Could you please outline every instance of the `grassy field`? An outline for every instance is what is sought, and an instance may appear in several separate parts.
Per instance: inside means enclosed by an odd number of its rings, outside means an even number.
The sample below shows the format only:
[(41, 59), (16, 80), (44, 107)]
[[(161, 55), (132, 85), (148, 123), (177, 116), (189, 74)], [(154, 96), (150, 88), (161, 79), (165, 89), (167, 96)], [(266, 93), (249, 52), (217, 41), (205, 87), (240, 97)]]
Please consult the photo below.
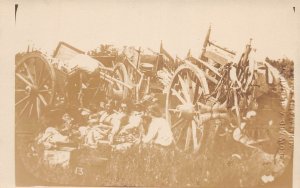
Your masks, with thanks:
[[(286, 169), (291, 158), (289, 154), (282, 160), (274, 160), (274, 155), (266, 153), (258, 149), (247, 148), (240, 144), (234, 142), (230, 143), (222, 140), (216, 143), (218, 145), (209, 153), (205, 154), (188, 154), (180, 152), (174, 149), (162, 150), (156, 148), (136, 146), (124, 152), (114, 151), (110, 152), (109, 148), (94, 150), (83, 150), (78, 152), (76, 160), (71, 163), (66, 169), (59, 166), (50, 168), (44, 165), (42, 160), (38, 154), (33, 154), (28, 144), (32, 138), (29, 136), (16, 136), (16, 170), (17, 168), (16, 181), (17, 185), (29, 186), (36, 185), (59, 185), (82, 186), (152, 186), (207, 187), (249, 187), (260, 185), (278, 185), (282, 187), (291, 185), (291, 173), (284, 175), (284, 179), (280, 178)], [(262, 180), (265, 176), (270, 177), (275, 178), (267, 184)], [(83, 167), (82, 174), (75, 173), (77, 167)], [(105, 153), (106, 161), (96, 160)], [(286, 171), (291, 171), (290, 166)]]

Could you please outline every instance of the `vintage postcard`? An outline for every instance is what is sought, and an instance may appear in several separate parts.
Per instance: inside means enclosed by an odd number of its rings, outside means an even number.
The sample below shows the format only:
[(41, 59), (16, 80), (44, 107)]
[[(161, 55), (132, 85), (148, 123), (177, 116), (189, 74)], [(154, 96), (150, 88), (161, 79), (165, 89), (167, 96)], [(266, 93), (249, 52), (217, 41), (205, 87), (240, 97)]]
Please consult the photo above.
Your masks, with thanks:
[[(299, 175), (295, 140), (296, 94), (297, 82), (296, 63), (299, 58), (300, 21), (296, 1), (157, 1), (139, 1), (133, 0), (115, 1), (46, 0), (42, 1), (17, 1), (6, 6), (2, 9), (10, 13), (10, 24), (13, 41), (13, 57), (11, 65), (11, 86), (12, 116), (12, 138), (9, 142), (4, 135), (1, 139), (1, 146), (8, 142), (11, 152), (12, 182), (2, 187), (32, 187), (36, 186), (83, 187), (132, 186), (137, 187), (273, 187), (288, 188), (297, 187), (296, 175)], [(0, 34), (6, 32), (2, 24)], [(5, 16), (0, 21), (5, 23)]]

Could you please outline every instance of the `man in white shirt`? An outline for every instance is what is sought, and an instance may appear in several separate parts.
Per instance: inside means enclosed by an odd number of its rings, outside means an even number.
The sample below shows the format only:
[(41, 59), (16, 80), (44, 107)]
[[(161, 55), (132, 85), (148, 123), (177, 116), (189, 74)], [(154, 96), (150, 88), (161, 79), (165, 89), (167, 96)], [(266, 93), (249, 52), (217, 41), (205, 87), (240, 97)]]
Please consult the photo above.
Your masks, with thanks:
[[(142, 141), (146, 147), (145, 146), (143, 152), (144, 156), (149, 163), (145, 168), (147, 173), (150, 168), (150, 172), (155, 174), (160, 173), (159, 178), (163, 180), (168, 182), (172, 181), (176, 182), (176, 173), (174, 159), (173, 136), (170, 125), (167, 120), (163, 118), (159, 105), (157, 103), (152, 105), (151, 105), (146, 113), (146, 118), (148, 115), (151, 119), (150, 123), (145, 122), (143, 125), (146, 134), (143, 136)], [(160, 167), (158, 171), (158, 166)]]
[(142, 139), (143, 143), (151, 143), (156, 144), (162, 146), (170, 146), (173, 142), (173, 135), (171, 129), (171, 127), (166, 119), (162, 118), (161, 115), (159, 107), (156, 105), (154, 105), (149, 107), (149, 114), (152, 120), (151, 121), (149, 125), (146, 125), (148, 129), (147, 133), (146, 134)]

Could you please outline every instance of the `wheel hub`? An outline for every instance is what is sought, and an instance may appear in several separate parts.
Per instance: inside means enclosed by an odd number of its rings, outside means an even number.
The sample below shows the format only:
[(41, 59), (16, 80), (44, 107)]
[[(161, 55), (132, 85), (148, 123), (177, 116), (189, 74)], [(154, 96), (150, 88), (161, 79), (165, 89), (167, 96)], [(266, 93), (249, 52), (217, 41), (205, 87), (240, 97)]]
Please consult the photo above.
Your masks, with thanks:
[(31, 96), (36, 96), (37, 95), (39, 91), (37, 87), (35, 86), (26, 86), (25, 91), (26, 89), (26, 93), (27, 93)]
[(186, 119), (192, 119), (194, 114), (195, 108), (194, 110), (194, 105), (190, 103), (185, 104), (179, 105), (175, 108), (181, 112), (183, 118), (184, 117)]

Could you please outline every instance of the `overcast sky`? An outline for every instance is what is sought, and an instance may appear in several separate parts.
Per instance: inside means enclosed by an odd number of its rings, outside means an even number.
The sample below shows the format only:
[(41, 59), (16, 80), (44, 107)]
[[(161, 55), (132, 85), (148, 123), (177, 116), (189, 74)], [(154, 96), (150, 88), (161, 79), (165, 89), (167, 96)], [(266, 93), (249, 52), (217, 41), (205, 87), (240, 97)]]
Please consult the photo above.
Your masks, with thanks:
[(299, 19), (293, 11), (294, 1), (218, 1), (214, 3), (207, 1), (136, 1), (132, 0), (114, 1), (69, 1), (65, 0), (57, 1), (43, 0), (45, 1), (20, 1), (17, 14), (17, 49), (26, 50), (28, 44), (34, 43), (37, 48), (42, 48), (50, 53), (55, 49), (59, 41), (64, 41), (76, 47), (85, 51), (95, 48), (100, 44), (106, 43), (118, 46), (129, 45), (149, 47), (156, 51), (159, 50), (160, 41), (162, 40), (165, 48), (173, 55), (184, 57), (190, 47), (194, 56), (199, 56), (205, 35), (210, 24), (212, 28), (211, 38), (222, 45), (237, 51), (243, 50), (249, 39), (253, 37), (253, 45), (257, 50), (258, 59), (263, 59), (267, 56), (277, 59), (286, 56), (295, 60), (297, 49), (299, 52)]

